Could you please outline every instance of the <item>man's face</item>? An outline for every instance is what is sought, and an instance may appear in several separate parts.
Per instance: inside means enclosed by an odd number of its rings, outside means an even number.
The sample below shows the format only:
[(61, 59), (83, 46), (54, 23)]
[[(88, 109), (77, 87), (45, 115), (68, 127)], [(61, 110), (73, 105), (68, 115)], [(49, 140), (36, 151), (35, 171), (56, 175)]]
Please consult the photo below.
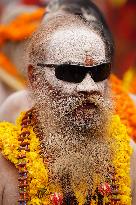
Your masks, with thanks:
[[(105, 50), (105, 45), (103, 41), (99, 35), (95, 32), (91, 30), (84, 26), (80, 27), (79, 28), (77, 24), (72, 26), (65, 26), (58, 29), (51, 34), (48, 44), (46, 48), (46, 57), (45, 64), (41, 64), (41, 62), (37, 62), (38, 68), (41, 73), (39, 77), (41, 83), (38, 89), (41, 94), (40, 101), (45, 100), (46, 104), (57, 118), (57, 119), (69, 121), (79, 126), (83, 125), (90, 125), (94, 117), (100, 115), (101, 109), (104, 105), (104, 101), (107, 96), (107, 79), (100, 76), (104, 71), (104, 66), (99, 66), (97, 72), (94, 74), (99, 77), (96, 83), (91, 74), (91, 69), (94, 70), (93, 66), (102, 64), (106, 63)], [(56, 69), (56, 65), (64, 65)], [(86, 70), (85, 74), (82, 73)], [(89, 71), (87, 70), (89, 66)]]

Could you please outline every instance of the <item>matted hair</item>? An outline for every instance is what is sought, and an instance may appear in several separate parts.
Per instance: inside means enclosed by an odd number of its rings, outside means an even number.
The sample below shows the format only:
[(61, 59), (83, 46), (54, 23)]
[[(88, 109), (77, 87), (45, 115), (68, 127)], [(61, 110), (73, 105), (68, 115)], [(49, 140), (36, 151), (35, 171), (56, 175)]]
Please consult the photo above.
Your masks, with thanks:
[(114, 56), (114, 42), (112, 34), (101, 11), (98, 8), (91, 0), (51, 0), (48, 6), (49, 12), (54, 12), (61, 8), (62, 10), (71, 14), (80, 16), (83, 20), (91, 26), (96, 32), (100, 33), (101, 37), (102, 37), (105, 44), (106, 52), (106, 58), (112, 61)]

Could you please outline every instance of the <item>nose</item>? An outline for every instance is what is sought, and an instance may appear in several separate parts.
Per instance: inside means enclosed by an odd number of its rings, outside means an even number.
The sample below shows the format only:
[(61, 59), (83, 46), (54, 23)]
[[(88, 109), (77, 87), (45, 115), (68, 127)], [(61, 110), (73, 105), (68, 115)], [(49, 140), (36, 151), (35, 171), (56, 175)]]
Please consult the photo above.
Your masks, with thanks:
[(99, 92), (100, 92), (98, 87), (96, 83), (94, 81), (89, 74), (87, 74), (81, 83), (78, 84), (76, 88), (78, 93), (84, 93), (82, 94), (87, 93), (95, 93), (99, 94)]

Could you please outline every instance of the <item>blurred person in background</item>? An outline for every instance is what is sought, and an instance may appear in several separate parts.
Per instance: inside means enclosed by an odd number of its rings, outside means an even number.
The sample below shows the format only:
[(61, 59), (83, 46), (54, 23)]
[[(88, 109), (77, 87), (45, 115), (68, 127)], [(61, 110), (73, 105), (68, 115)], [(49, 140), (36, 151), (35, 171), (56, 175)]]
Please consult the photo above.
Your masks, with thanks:
[[(25, 88), (25, 68), (24, 61), (22, 60), (25, 52), (24, 49), (24, 43), (27, 36), (29, 32), (21, 36), (21, 32), (17, 37), (16, 35), (17, 31), (16, 26), (16, 19), (25, 14), (26, 18), (22, 19), (22, 22), (18, 22), (19, 26), (20, 24), (24, 27), (17, 28), (21, 30), (29, 29), (33, 31), (33, 26), (36, 27), (37, 22), (41, 15), (42, 17), (43, 11), (37, 11), (40, 6), (45, 6), (47, 2), (38, 0), (37, 1), (25, 0), (20, 1), (16, 0), (11, 1), (7, 1), (3, 0), (5, 1), (0, 1), (0, 6), (1, 10), (0, 17), (0, 24), (1, 22), (0, 29), (0, 103), (2, 111), (0, 114), (0, 119), (4, 121), (3, 115), (7, 116), (7, 113), (4, 114), (5, 105), (3, 106), (4, 101), (8, 96), (16, 91), (21, 90)], [(14, 97), (9, 97), (9, 101), (8, 106), (7, 103), (8, 99), (5, 103), (7, 106), (7, 109), (12, 110), (10, 109), (21, 111), (19, 110), (24, 107), (18, 100), (14, 100), (14, 102), (11, 109), (11, 99)], [(31, 24), (31, 14), (33, 15), (33, 20)], [(22, 90), (20, 94), (20, 100), (22, 95)], [(12, 96), (19, 96), (18, 92), (17, 95)]]

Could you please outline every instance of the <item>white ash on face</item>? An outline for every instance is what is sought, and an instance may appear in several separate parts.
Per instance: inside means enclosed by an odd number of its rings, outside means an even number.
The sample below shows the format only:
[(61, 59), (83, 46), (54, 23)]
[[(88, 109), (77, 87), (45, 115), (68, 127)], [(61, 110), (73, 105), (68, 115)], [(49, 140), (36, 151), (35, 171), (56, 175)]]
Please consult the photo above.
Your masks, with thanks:
[[(108, 133), (107, 129), (110, 122), (111, 113), (112, 109), (110, 96), (108, 91), (107, 80), (98, 83), (94, 82), (90, 75), (87, 74), (81, 83), (69, 83), (57, 79), (53, 68), (35, 66), (39, 63), (58, 63), (62, 64), (68, 61), (84, 64), (87, 51), (93, 62), (95, 63), (105, 62), (104, 45), (100, 37), (96, 33), (85, 28), (85, 26), (78, 20), (74, 19), (76, 22), (75, 27), (71, 26), (67, 32), (68, 27), (60, 28), (54, 31), (49, 35), (47, 30), (52, 24), (49, 26), (47, 25), (45, 30), (40, 30), (41, 33), (35, 34), (37, 36), (32, 38), (31, 44), (29, 48), (30, 63), (33, 63), (33, 69), (32, 76), (30, 76), (30, 85), (33, 98), (35, 102), (35, 107), (40, 127), (44, 133), (44, 142), (45, 158), (48, 154), (50, 161), (49, 166), (49, 170), (51, 174), (50, 178), (51, 182), (58, 183), (62, 186), (64, 193), (73, 191), (80, 183), (84, 182), (86, 186), (86, 190), (92, 190), (94, 179), (93, 177), (95, 174), (100, 176), (102, 183), (108, 175), (109, 171), (109, 167), (112, 167), (111, 160), (112, 153), (109, 147), (109, 142), (107, 141)], [(63, 19), (63, 23), (59, 21), (55, 23), (66, 25), (70, 20)], [(78, 34), (79, 29), (77, 27), (78, 22), (81, 30), (81, 34)], [(65, 184), (66, 177), (69, 181)]]
[(70, 27), (65, 26), (64, 28), (61, 28), (54, 33), (51, 37), (51, 39), (47, 48), (48, 52), (46, 58), (47, 63), (49, 62), (58, 64), (67, 62), (71, 62), (84, 65), (85, 61), (87, 55), (91, 56), (91, 57), (95, 64), (99, 64), (106, 61), (105, 56), (105, 46), (100, 36), (96, 33), (88, 29), (83, 27), (73, 26), (68, 26)]

